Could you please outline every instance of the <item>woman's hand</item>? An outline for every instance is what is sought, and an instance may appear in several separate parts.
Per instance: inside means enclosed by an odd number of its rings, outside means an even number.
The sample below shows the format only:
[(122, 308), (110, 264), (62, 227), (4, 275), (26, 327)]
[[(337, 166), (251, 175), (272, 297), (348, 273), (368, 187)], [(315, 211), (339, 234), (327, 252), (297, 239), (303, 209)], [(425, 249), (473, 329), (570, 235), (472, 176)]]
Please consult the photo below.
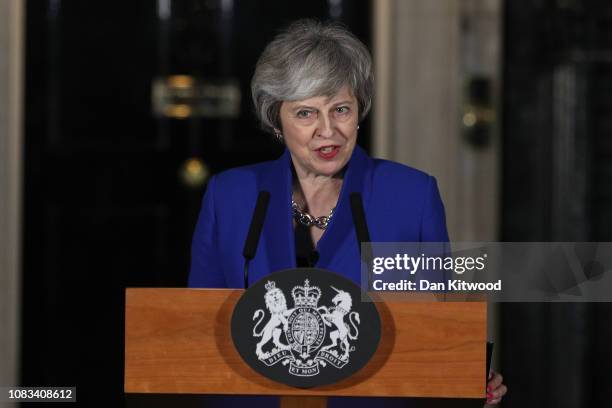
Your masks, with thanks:
[(501, 401), (503, 396), (506, 394), (508, 389), (506, 385), (503, 384), (503, 379), (502, 375), (493, 371), (490, 371), (489, 376), (489, 380), (487, 384), (487, 396), (486, 405), (493, 405), (497, 404)]

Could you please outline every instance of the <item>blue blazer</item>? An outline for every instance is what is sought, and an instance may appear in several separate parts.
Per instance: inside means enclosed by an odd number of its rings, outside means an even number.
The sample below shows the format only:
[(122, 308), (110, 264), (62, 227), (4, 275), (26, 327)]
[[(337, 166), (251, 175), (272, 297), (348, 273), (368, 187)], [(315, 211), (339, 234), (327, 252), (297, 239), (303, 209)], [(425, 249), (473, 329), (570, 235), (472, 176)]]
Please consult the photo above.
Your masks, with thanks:
[[(242, 252), (259, 191), (269, 191), (271, 197), (256, 255), (249, 266), (249, 282), (255, 282), (271, 272), (296, 267), (295, 241), (291, 210), (292, 174), (290, 153), (286, 150), (278, 160), (229, 170), (213, 176), (209, 182), (193, 238), (189, 287), (228, 288), (243, 288), (244, 259)], [(349, 199), (350, 193), (357, 192), (361, 193), (371, 240), (375, 242), (448, 242), (443, 204), (434, 178), (420, 171), (394, 162), (371, 158), (357, 145), (348, 164), (336, 209), (328, 227), (317, 244), (319, 259), (316, 266), (342, 274), (360, 284), (360, 263), (359, 246), (353, 222)]]
[[(243, 288), (244, 261), (242, 252), (259, 191), (268, 191), (271, 197), (256, 255), (249, 266), (249, 282), (255, 282), (271, 272), (296, 267), (295, 238), (291, 215), (292, 165), (288, 150), (277, 160), (229, 170), (213, 176), (209, 182), (193, 238), (189, 288)], [(357, 145), (348, 164), (337, 205), (328, 227), (317, 244), (319, 259), (315, 266), (337, 272), (360, 284), (360, 261), (359, 246), (352, 218), (349, 196), (353, 191), (361, 193), (371, 240), (375, 242), (448, 242), (443, 204), (434, 178), (418, 170), (391, 161), (372, 159)], [(203, 402), (206, 407), (278, 407), (278, 397), (223, 397), (207, 397)], [(404, 407), (411, 403), (402, 398), (329, 398), (328, 407)]]

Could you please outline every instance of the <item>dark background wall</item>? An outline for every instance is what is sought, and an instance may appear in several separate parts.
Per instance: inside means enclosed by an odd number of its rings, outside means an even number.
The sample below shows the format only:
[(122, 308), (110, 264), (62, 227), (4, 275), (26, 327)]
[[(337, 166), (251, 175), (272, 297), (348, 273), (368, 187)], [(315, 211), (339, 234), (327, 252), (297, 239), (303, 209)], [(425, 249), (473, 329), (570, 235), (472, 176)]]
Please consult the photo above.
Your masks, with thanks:
[[(506, 1), (504, 12), (503, 119), (503, 154), (502, 241), (612, 241), (612, 2), (595, 0), (533, 1)], [(612, 398), (612, 306), (606, 303), (570, 304), (534, 304), (504, 304), (501, 308), (501, 328), (502, 366), (510, 391), (503, 406), (522, 407), (608, 407)]]

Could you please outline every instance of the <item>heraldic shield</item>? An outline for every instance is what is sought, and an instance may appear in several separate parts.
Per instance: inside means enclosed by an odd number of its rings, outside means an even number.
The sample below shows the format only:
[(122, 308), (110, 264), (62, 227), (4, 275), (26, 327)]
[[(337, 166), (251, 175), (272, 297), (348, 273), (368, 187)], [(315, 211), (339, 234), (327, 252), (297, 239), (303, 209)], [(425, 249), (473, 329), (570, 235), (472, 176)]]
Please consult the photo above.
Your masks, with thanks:
[(234, 345), (245, 362), (259, 373), (271, 379), (294, 387), (307, 388), (335, 383), (350, 376), (366, 365), (377, 349), (381, 331), (379, 314), (374, 303), (370, 301), (362, 302), (362, 293), (355, 283), (335, 273), (321, 269), (301, 268), (272, 273), (254, 284), (242, 295), (233, 312), (231, 326)]

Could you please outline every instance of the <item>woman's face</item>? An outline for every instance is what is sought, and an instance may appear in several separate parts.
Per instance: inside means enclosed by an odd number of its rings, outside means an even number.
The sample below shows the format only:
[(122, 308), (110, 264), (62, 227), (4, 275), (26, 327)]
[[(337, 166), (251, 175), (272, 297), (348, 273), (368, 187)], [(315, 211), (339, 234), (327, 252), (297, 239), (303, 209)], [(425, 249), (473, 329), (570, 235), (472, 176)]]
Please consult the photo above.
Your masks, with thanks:
[(280, 109), (280, 118), (284, 140), (291, 154), (294, 166), (299, 177), (318, 176), (332, 177), (338, 174), (344, 167), (350, 158), (356, 143), (358, 119), (358, 104), (349, 87), (345, 85), (337, 94), (330, 98), (323, 96), (297, 101), (283, 102)]

